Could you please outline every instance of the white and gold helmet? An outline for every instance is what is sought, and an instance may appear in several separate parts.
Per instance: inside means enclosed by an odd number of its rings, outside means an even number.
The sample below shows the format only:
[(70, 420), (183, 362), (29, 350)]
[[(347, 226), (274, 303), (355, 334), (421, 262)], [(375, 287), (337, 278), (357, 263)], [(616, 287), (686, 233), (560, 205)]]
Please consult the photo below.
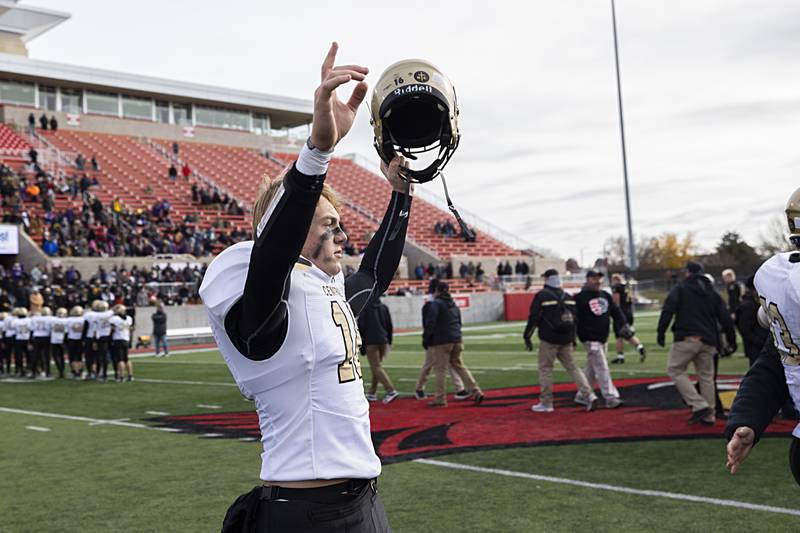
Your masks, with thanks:
[(0, 312), (0, 321), (2, 321), (6, 319), (9, 315), (9, 313), (4, 311), (2, 312)]
[(79, 316), (77, 317), (83, 316), (84, 312), (84, 310), (82, 306), (78, 305), (71, 307), (70, 314), (72, 316)]
[(66, 308), (62, 307), (59, 307), (56, 311), (56, 316), (60, 318), (64, 318), (68, 316), (68, 312)]
[(44, 306), (43, 308), (42, 306), (41, 315), (44, 316), (52, 316), (52, 311), (49, 306)]
[(126, 316), (126, 308), (123, 304), (118, 304), (113, 307), (113, 311), (115, 315), (122, 316), (122, 317)]
[(22, 317), (27, 317), (28, 315), (28, 309), (24, 307), (17, 307), (14, 311), (14, 315), (21, 318)]
[(790, 196), (786, 206), (785, 212), (787, 219), (789, 231), (789, 239), (794, 246), (800, 248), (800, 187)]
[(387, 164), (398, 154), (417, 161), (419, 154), (439, 149), (436, 159), (425, 168), (420, 170), (407, 169), (403, 174), (408, 181), (423, 183), (434, 179), (439, 175), (458, 146), (460, 138), (458, 123), (459, 113), (455, 90), (449, 79), (432, 63), (421, 59), (408, 59), (393, 64), (384, 71), (375, 85), (371, 106), (371, 122), (374, 132), (374, 145), (381, 159)]

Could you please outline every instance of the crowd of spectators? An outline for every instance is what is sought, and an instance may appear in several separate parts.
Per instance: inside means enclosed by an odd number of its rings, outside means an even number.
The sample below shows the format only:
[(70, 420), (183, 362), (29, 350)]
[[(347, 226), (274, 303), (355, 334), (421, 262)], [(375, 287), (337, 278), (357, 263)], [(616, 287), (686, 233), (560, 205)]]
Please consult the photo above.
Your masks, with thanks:
[(201, 185), (196, 182), (191, 185), (192, 202), (205, 206), (217, 207), (229, 215), (245, 215), (244, 206), (226, 193), (219, 190), (219, 188), (208, 185)]
[(466, 242), (475, 242), (476, 236), (474, 230), (469, 233), (460, 228), (457, 230), (455, 225), (449, 220), (437, 221), (434, 226), (434, 234), (446, 237), (459, 237)]
[[(58, 122), (55, 116), (48, 118), (44, 112), (38, 119), (40, 129), (56, 131), (58, 130)], [(33, 112), (28, 115), (28, 132), (32, 135), (36, 135), (37, 119)]]
[(87, 306), (94, 300), (108, 301), (109, 305), (122, 304), (127, 307), (155, 305), (160, 302), (165, 305), (200, 304), (198, 290), (206, 269), (206, 265), (185, 263), (174, 266), (168, 263), (145, 269), (134, 266), (129, 269), (119, 265), (107, 270), (101, 267), (88, 278), (84, 278), (78, 270), (71, 266), (64, 268), (57, 260), (49, 266), (37, 266), (26, 272), (19, 262), (8, 268), (0, 267), (0, 311), (8, 311), (16, 307), (39, 308), (43, 305), (55, 309), (59, 307), (70, 308), (75, 305)]

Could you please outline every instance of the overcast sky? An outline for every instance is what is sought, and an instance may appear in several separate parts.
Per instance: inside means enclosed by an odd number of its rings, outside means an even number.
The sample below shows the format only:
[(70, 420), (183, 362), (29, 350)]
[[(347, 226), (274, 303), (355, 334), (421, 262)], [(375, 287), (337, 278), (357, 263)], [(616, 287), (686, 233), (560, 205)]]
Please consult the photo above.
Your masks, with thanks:
[[(23, 2), (72, 13), (72, 19), (29, 44), (30, 57), (310, 99), (318, 82), (319, 65), (332, 39), (340, 41), (340, 63), (360, 63), (372, 68), (372, 82), (391, 62), (410, 57), (424, 57), (439, 65), (456, 86), (461, 112), (462, 143), (447, 169), (448, 184), (456, 204), (533, 243), (588, 262), (600, 254), (605, 238), (626, 232), (610, 8), (607, 0), (515, 1), (406, 1), (389, 8), (377, 2), (152, 0), (121, 2), (78, 0), (27, 0)], [(702, 247), (711, 249), (725, 230), (736, 230), (755, 243), (800, 181), (800, 2), (788, 0), (618, 0), (617, 14), (634, 231), (639, 235), (694, 231)], [(353, 131), (342, 145), (342, 152), (357, 152), (376, 160), (367, 114), (362, 108)], [(441, 192), (439, 180), (425, 187)]]

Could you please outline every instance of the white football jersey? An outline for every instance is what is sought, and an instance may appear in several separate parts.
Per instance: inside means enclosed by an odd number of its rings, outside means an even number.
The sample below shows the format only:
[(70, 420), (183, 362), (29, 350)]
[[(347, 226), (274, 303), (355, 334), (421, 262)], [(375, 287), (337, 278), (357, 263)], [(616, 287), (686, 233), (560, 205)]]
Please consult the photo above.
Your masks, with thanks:
[(51, 333), (51, 317), (42, 315), (36, 315), (31, 318), (31, 327), (34, 338), (49, 338)]
[(83, 318), (88, 324), (86, 335), (87, 338), (92, 339), (96, 339), (97, 323), (97, 312), (89, 310), (84, 313)]
[(112, 332), (112, 328), (110, 320), (114, 315), (113, 311), (109, 310), (108, 311), (98, 312), (95, 313), (96, 328), (95, 333), (95, 338), (101, 338), (110, 336)]
[(83, 335), (84, 325), (86, 321), (85, 316), (71, 316), (66, 319), (67, 329), (67, 338), (70, 340), (80, 340)]
[(288, 327), (284, 345), (270, 358), (263, 361), (252, 361), (239, 353), (225, 332), (224, 320), (227, 313), (243, 294), (253, 242), (245, 241), (227, 248), (210, 264), (199, 291), (207, 309), (211, 328), (221, 352), (243, 395), (254, 399), (259, 419), (263, 446), (261, 480), (288, 481), (345, 478), (369, 479), (379, 475), (382, 468), (371, 441), (368, 403), (365, 398), (358, 354), (360, 339), (355, 318), (344, 295), (344, 278), (342, 274), (332, 278), (317, 268), (298, 262), (292, 271), (288, 299)]
[(121, 317), (116, 314), (110, 318), (109, 321), (113, 328), (112, 339), (115, 340), (119, 340), (130, 341), (130, 328), (133, 322), (131, 316)]
[(13, 324), (15, 331), (15, 336), (17, 341), (25, 341), (30, 340), (31, 334), (31, 320), (29, 317), (25, 317), (21, 318), (19, 317), (14, 320)]
[(69, 318), (55, 317), (51, 317), (51, 335), (50, 340), (51, 344), (63, 344), (67, 328)]
[(16, 333), (14, 326), (14, 321), (16, 317), (10, 315), (3, 321), (4, 325), (4, 336), (7, 338), (11, 338), (15, 337)]
[[(762, 305), (770, 321), (771, 337), (781, 357), (788, 387), (796, 408), (800, 409), (800, 262), (792, 263), (789, 258), (798, 252), (786, 252), (777, 254), (765, 262), (756, 273), (754, 283)], [(800, 424), (794, 430), (792, 434), (800, 439)]]

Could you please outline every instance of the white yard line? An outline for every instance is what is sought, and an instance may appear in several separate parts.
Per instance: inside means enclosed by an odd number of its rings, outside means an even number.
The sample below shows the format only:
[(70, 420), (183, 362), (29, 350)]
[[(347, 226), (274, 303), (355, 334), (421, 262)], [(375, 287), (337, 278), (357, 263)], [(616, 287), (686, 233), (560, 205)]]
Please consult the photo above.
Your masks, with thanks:
[(0, 407), (0, 412), (25, 415), (60, 419), (85, 422), (91, 425), (110, 425), (133, 428), (170, 432), (180, 432), (180, 429), (161, 427), (148, 426), (148, 425), (117, 420), (106, 420), (86, 417), (52, 413), (26, 410), (4, 407)]
[(145, 414), (156, 416), (168, 416), (169, 414), (168, 412), (158, 411), (145, 411)]
[(221, 405), (201, 404), (196, 404), (197, 409), (198, 408), (211, 409), (221, 409)]
[(413, 462), (448, 468), (483, 473), (554, 483), (576, 486), (586, 488), (644, 496), (663, 498), (729, 507), (789, 515), (800, 516), (800, 510), (736, 501), (655, 490), (637, 489), (613, 485), (561, 478), (500, 469), (496, 469), (428, 459), (418, 459)]
[(44, 427), (36, 426), (25, 426), (25, 429), (40, 432), (50, 432), (51, 430), (52, 429)]

